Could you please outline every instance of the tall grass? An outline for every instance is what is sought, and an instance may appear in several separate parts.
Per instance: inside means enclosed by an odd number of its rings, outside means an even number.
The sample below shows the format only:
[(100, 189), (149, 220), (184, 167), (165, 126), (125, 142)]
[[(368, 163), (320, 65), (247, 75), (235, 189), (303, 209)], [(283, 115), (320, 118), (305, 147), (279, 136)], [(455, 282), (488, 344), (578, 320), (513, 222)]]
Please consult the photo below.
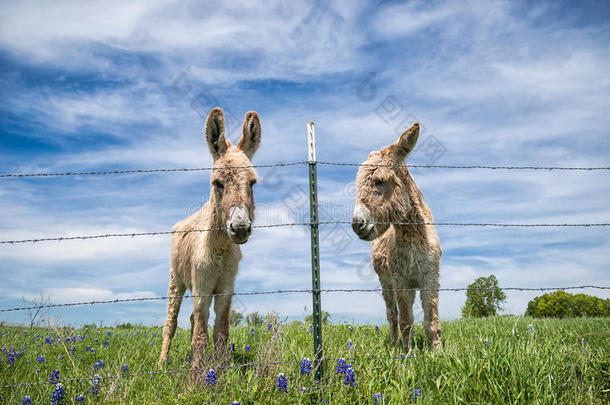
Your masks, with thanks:
[[(1, 327), (0, 346), (5, 348), (0, 355), (0, 385), (48, 381), (52, 370), (59, 370), (61, 380), (84, 377), (84, 381), (64, 382), (65, 403), (74, 403), (76, 395), (85, 395), (85, 402), (228, 404), (236, 400), (243, 404), (319, 404), (323, 400), (331, 404), (373, 403), (373, 395), (381, 393), (385, 404), (402, 404), (413, 402), (428, 404), (452, 403), (587, 404), (607, 404), (610, 398), (610, 319), (587, 319), (545, 320), (517, 317), (496, 317), (443, 322), (443, 351), (433, 352), (426, 346), (423, 328), (416, 326), (411, 352), (403, 359), (399, 349), (391, 347), (387, 327), (336, 325), (324, 326), (324, 356), (333, 359), (324, 362), (324, 380), (316, 384), (313, 375), (300, 375), (300, 361), (305, 357), (312, 358), (312, 336), (307, 325), (295, 323), (260, 327), (253, 332), (246, 326), (231, 329), (230, 343), (235, 343), (235, 351), (229, 354), (229, 364), (236, 366), (248, 363), (294, 361), (275, 365), (258, 365), (224, 369), (210, 361), (218, 376), (218, 384), (192, 388), (188, 373), (131, 376), (127, 374), (189, 369), (189, 330), (178, 330), (167, 364), (157, 367), (161, 343), (161, 327), (58, 329), (33, 329), (11, 326)], [(53, 384), (0, 389), (1, 403), (20, 403), (24, 395), (30, 396), (33, 403), (51, 403)], [(335, 372), (336, 358), (344, 358), (354, 369), (356, 386), (345, 385), (343, 375)], [(99, 397), (94, 396), (90, 390), (95, 365), (100, 359), (105, 363), (94, 374), (119, 377), (101, 379)], [(288, 381), (288, 392), (280, 392), (275, 385), (278, 373), (284, 373)], [(11, 346), (23, 354), (10, 365), (8, 359)], [(44, 343), (47, 336), (54, 340), (52, 344)], [(128, 372), (121, 371), (121, 365), (128, 365)], [(44, 356), (44, 363), (37, 362), (40, 355)]]

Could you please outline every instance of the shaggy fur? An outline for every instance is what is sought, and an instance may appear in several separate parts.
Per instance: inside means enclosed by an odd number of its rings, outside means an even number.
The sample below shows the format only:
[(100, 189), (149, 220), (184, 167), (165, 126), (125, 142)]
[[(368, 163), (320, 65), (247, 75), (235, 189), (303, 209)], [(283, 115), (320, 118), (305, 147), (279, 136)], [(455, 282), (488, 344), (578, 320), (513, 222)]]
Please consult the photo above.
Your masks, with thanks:
[[(211, 187), (210, 198), (200, 211), (179, 222), (173, 227), (173, 231), (221, 228), (221, 230), (205, 232), (174, 233), (172, 237), (169, 296), (182, 296), (188, 288), (194, 296), (223, 293), (233, 294), (241, 253), (238, 243), (244, 243), (249, 235), (254, 217), (254, 204), (252, 187), (257, 179), (255, 171), (251, 168), (221, 169), (225, 167), (251, 166), (250, 160), (259, 146), (261, 135), (261, 127), (258, 115), (254, 112), (248, 112), (244, 120), (242, 137), (237, 147), (225, 140), (223, 111), (217, 107), (210, 112), (206, 122), (206, 139), (214, 161), (214, 169), (211, 174)], [(208, 344), (208, 325), (209, 311), (212, 301), (212, 297), (193, 297), (194, 309), (191, 320), (192, 369), (202, 369)], [(213, 337), (216, 355), (220, 359), (225, 353), (229, 330), (229, 317), (232, 295), (214, 297), (215, 322)], [(168, 314), (163, 331), (163, 344), (159, 363), (164, 362), (168, 355), (177, 324), (177, 320), (182, 298), (171, 298), (168, 302)]]
[[(381, 284), (386, 307), (392, 343), (397, 344), (399, 324), (402, 338), (402, 347), (406, 353), (409, 349), (409, 342), (413, 325), (413, 316), (412, 307), (416, 291), (386, 291), (386, 289), (415, 288), (420, 289), (420, 296), (424, 313), (424, 326), (429, 343), (435, 348), (441, 348), (441, 329), (438, 313), (439, 268), (441, 253), (440, 243), (434, 226), (426, 225), (396, 225), (382, 224), (378, 222), (400, 222), (433, 223), (433, 217), (419, 189), (403, 161), (415, 146), (419, 135), (419, 123), (415, 123), (412, 127), (405, 131), (397, 142), (379, 151), (371, 152), (358, 171), (356, 183), (357, 187), (356, 206), (352, 225), (354, 230), (361, 239), (372, 241), (372, 262)], [(397, 165), (394, 167), (365, 166), (367, 165)]]

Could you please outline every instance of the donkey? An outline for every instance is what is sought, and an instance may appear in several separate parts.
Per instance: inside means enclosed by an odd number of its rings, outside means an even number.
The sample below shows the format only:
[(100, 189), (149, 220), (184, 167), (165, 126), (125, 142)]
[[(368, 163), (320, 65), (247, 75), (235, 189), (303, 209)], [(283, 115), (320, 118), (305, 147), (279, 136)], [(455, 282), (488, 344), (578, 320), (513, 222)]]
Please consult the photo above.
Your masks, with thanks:
[[(224, 294), (215, 296), (214, 302), (215, 320), (213, 335), (216, 356), (222, 358), (225, 354), (229, 330), (229, 316), (235, 280), (241, 255), (239, 245), (247, 241), (251, 233), (254, 216), (253, 186), (257, 180), (256, 172), (251, 168), (251, 159), (259, 146), (261, 138), (261, 125), (257, 112), (248, 112), (245, 116), (242, 136), (236, 148), (225, 139), (224, 112), (218, 106), (210, 111), (205, 124), (205, 136), (213, 159), (210, 198), (200, 211), (179, 222), (173, 227), (170, 274), (169, 290), (168, 313), (163, 330), (163, 344), (159, 362), (163, 363), (167, 358), (176, 328), (178, 315), (183, 295), (186, 289), (192, 290), (194, 310), (191, 316), (191, 334), (192, 366), (194, 370), (202, 370), (208, 343), (208, 325), (209, 311), (212, 301), (212, 296), (197, 297), (197, 295)], [(211, 231), (197, 231), (203, 229), (214, 229)]]
[(403, 352), (408, 352), (413, 323), (412, 307), (416, 290), (407, 291), (403, 289), (419, 289), (424, 315), (424, 327), (429, 342), (434, 349), (441, 349), (441, 327), (438, 315), (439, 268), (441, 253), (440, 243), (434, 226), (424, 224), (433, 222), (433, 217), (419, 189), (403, 161), (416, 145), (420, 127), (417, 122), (402, 134), (397, 142), (378, 151), (372, 151), (359, 169), (356, 180), (356, 203), (352, 220), (352, 228), (360, 239), (372, 242), (372, 264), (382, 287), (392, 344), (396, 346), (398, 337), (397, 324), (400, 324)]

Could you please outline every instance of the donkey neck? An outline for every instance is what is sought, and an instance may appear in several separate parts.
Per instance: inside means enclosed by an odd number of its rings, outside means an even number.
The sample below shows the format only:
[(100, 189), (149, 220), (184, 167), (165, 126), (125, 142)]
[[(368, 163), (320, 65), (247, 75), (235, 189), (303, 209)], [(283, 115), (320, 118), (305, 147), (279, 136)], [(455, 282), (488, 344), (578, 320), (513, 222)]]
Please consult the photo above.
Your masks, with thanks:
[(430, 226), (424, 224), (431, 222), (431, 218), (425, 212), (429, 212), (423, 200), (422, 194), (417, 185), (407, 170), (402, 170), (403, 181), (406, 189), (406, 194), (409, 200), (407, 206), (411, 207), (398, 222), (409, 223), (406, 225), (392, 225), (395, 229), (395, 236), (397, 241), (410, 242), (425, 242), (427, 239), (427, 227)]
[(226, 224), (221, 221), (221, 214), (217, 211), (221, 208), (219, 203), (217, 203), (214, 195), (212, 195), (202, 208), (202, 219), (203, 217), (202, 229), (214, 229), (213, 231), (203, 232), (202, 238), (205, 244), (213, 248), (224, 250), (234, 244), (230, 238), (226, 230)]

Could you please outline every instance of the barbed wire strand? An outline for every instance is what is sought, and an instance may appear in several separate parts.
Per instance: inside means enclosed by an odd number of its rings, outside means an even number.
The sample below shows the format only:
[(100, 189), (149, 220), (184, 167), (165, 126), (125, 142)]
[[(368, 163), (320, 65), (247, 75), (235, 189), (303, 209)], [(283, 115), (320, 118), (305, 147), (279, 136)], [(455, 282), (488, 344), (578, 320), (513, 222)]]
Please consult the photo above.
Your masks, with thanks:
[(87, 171), (48, 173), (12, 173), (0, 174), (0, 178), (38, 177), (70, 176), (79, 175), (101, 175), (124, 174), (164, 173), (175, 172), (209, 171), (216, 170), (224, 170), (248, 168), (260, 168), (281, 167), (301, 165), (307, 164), (307, 161), (297, 161), (297, 162), (265, 164), (236, 166), (212, 167), (184, 168), (154, 169), (135, 169), (119, 170), (97, 171)]
[[(177, 296), (153, 296), (105, 300), (96, 300), (79, 302), (35, 305), (0, 309), (0, 313), (48, 308), (80, 306), (90, 305), (123, 303), (134, 302), (157, 301), (179, 298), (211, 298), (221, 296), (244, 296), (267, 295), (298, 293), (312, 293), (316, 292), (331, 293), (375, 292), (391, 291), (395, 292), (400, 291), (428, 291), (451, 292), (467, 291), (469, 287), (457, 287), (455, 288), (439, 288), (435, 289), (415, 288), (394, 288), (390, 289), (376, 288), (323, 288), (319, 290), (307, 289), (289, 289), (266, 291), (236, 292), (228, 293), (202, 294), (188, 294)], [(507, 291), (549, 291), (560, 290), (591, 289), (610, 290), (610, 286), (586, 285), (578, 286), (550, 287), (500, 287), (500, 289)], [(485, 291), (490, 289), (481, 287), (482, 288), (469, 288), (472, 290), (480, 290)]]
[[(451, 222), (370, 222), (374, 224), (403, 225), (446, 226), (481, 227), (502, 227), (506, 228), (511, 227), (531, 228), (538, 227), (609, 227), (610, 223), (473, 223)], [(33, 243), (51, 241), (59, 241), (98, 239), (114, 237), (125, 237), (148, 236), (166, 235), (182, 233), (203, 232), (217, 231), (226, 230), (226, 226), (217, 228), (163, 231), (121, 233), (111, 233), (92, 235), (58, 237), (38, 238), (14, 240), (1, 240), (0, 244), (10, 244)], [(351, 221), (321, 221), (317, 222), (304, 222), (284, 223), (264, 225), (252, 225), (253, 228), (272, 228), (277, 227), (300, 226), (340, 224), (351, 224)]]
[[(86, 175), (103, 175), (126, 174), (164, 173), (179, 172), (206, 171), (229, 169), (282, 167), (301, 165), (312, 163), (308, 161), (295, 161), (297, 162), (263, 164), (238, 166), (214, 167), (178, 168), (144, 169), (136, 169), (93, 171), (58, 172), (46, 173), (42, 172), (36, 173), (10, 173), (0, 174), (0, 178), (48, 177)], [(452, 169), (478, 169), (501, 170), (518, 170), (567, 171), (595, 171), (610, 170), (610, 167), (601, 166), (597, 167), (576, 167), (554, 166), (522, 166), (506, 165), (502, 166), (486, 165), (446, 165), (424, 164), (401, 164), (397, 165), (393, 164), (369, 164), (345, 162), (319, 161), (314, 162), (324, 165), (343, 166), (351, 166), (358, 167), (362, 166), (377, 167), (394, 167), (427, 168)]]
[[(158, 371), (143, 372), (135, 373), (125, 373), (118, 375), (97, 375), (101, 380), (110, 379), (115, 379), (128, 377), (147, 376), (165, 375), (185, 373), (205, 373), (209, 369), (197, 369), (190, 368), (184, 369)], [(255, 362), (240, 364), (225, 366), (217, 366), (216, 369), (236, 369), (250, 367), (266, 366), (292, 364), (299, 364), (302, 360), (288, 360), (286, 361), (262, 362)], [(80, 378), (65, 379), (54, 382), (46, 381), (30, 383), (24, 383), (9, 385), (0, 385), (0, 388), (14, 388), (35, 386), (62, 383), (66, 383), (84, 381), (92, 381), (93, 377), (78, 377)], [(350, 362), (362, 360), (403, 360), (416, 358), (413, 356), (406, 355), (402, 356), (393, 356), (389, 357), (377, 356), (365, 356), (343, 359)], [(320, 361), (336, 361), (340, 358), (327, 358), (323, 357)]]
[(344, 162), (316, 161), (318, 164), (338, 166), (354, 166), (358, 167), (362, 166), (373, 167), (396, 167), (423, 168), (456, 169), (478, 169), (501, 170), (537, 170), (550, 171), (554, 170), (571, 171), (593, 171), (610, 170), (610, 167), (573, 167), (551, 166), (516, 166), (472, 165), (445, 165), (423, 164), (369, 164)]

